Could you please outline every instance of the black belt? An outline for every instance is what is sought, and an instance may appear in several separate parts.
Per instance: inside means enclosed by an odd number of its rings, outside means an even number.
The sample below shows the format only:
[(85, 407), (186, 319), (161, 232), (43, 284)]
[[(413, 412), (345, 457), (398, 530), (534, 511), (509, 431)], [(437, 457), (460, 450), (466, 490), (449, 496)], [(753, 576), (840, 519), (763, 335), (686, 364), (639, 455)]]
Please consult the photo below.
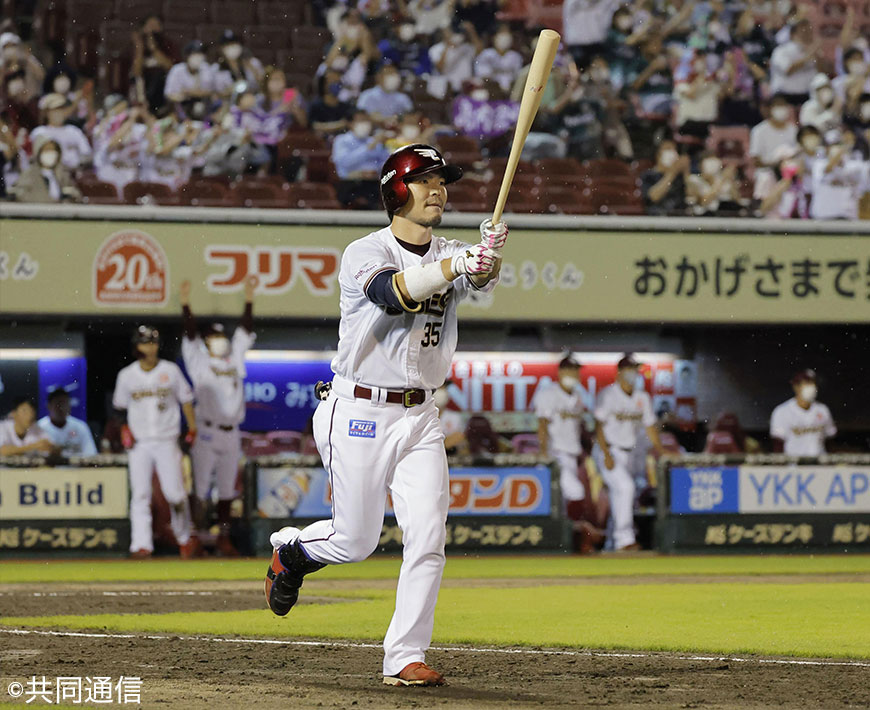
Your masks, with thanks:
[(206, 420), (203, 422), (206, 427), (213, 428), (217, 428), (222, 431), (229, 432), (234, 430), (236, 426), (228, 425), (216, 425), (209, 421)]
[[(419, 389), (411, 389), (400, 391), (387, 391), (385, 402), (392, 404), (401, 404), (407, 408), (420, 405), (424, 403), (428, 395), (427, 390)], [(371, 400), (373, 390), (356, 384), (353, 391), (355, 398), (367, 399)]]

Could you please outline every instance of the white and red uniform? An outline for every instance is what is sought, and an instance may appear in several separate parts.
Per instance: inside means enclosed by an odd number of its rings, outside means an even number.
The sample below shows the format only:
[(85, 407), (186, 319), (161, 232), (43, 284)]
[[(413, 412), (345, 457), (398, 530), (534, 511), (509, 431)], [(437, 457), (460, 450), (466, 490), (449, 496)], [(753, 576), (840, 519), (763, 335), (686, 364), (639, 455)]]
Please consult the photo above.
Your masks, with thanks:
[[(0, 421), (0, 446), (5, 446), (9, 445), (17, 447), (27, 446), (48, 438), (45, 432), (41, 429), (37, 423), (32, 424), (25, 433), (23, 437), (19, 437), (15, 429), (14, 421), (10, 418)], [(45, 455), (44, 452), (31, 451), (30, 454), (35, 455)]]
[(159, 360), (157, 365), (150, 371), (143, 370), (138, 360), (119, 371), (113, 397), (113, 407), (127, 411), (127, 422), (136, 442), (129, 452), (128, 463), (131, 488), (131, 550), (153, 550), (152, 519), (150, 508), (152, 492), (151, 484), (152, 472), (156, 469), (162, 492), (170, 505), (172, 530), (180, 546), (187, 543), (191, 534), (191, 522), (182, 473), (182, 453), (177, 442), (181, 429), (180, 405), (193, 401), (193, 394), (178, 365), (165, 360)]
[(560, 487), (564, 502), (583, 500), (585, 496), (585, 488), (578, 476), (578, 458), (582, 451), (580, 435), (582, 416), (585, 409), (579, 392), (569, 393), (557, 382), (537, 392), (535, 400), (535, 410), (538, 417), (547, 421), (549, 452), (559, 465), (560, 473)]
[[(318, 563), (337, 564), (364, 560), (378, 547), (382, 527), (387, 493), (391, 494), (397, 521), (403, 532), (403, 563), (398, 582), (395, 613), (384, 641), (384, 675), (397, 675), (407, 664), (423, 660), (431, 639), (436, 601), (444, 564), (445, 524), (449, 501), (447, 461), (437, 409), (431, 394), (446, 379), (457, 342), (456, 305), (473, 287), (467, 277), (460, 276), (441, 292), (427, 299), (419, 311), (391, 315), (367, 297), (365, 289), (375, 275), (387, 269), (401, 271), (422, 263), (432, 263), (466, 251), (468, 245), (435, 237), (423, 257), (402, 246), (386, 227), (350, 244), (344, 252), (339, 273), (341, 315), (338, 350), (331, 366), (335, 374), (331, 393), (316, 409), (313, 422), (315, 442), (330, 477), (333, 497), (333, 516), (304, 528), (299, 538), (303, 552)], [(387, 402), (388, 393), (411, 389), (426, 390), (423, 404), (409, 407)], [(356, 385), (372, 391), (367, 399), (355, 396)], [(494, 280), (483, 288), (493, 288)]]
[(806, 409), (802, 408), (794, 397), (775, 407), (770, 420), (770, 436), (784, 441), (784, 453), (788, 455), (812, 457), (825, 454), (825, 439), (836, 435), (837, 430), (828, 407), (822, 403), (814, 402)]
[(195, 405), (198, 434), (191, 451), (194, 473), (195, 493), (199, 499), (205, 500), (214, 479), (220, 500), (231, 500), (237, 497), (235, 487), (241, 453), (241, 441), (238, 427), (245, 417), (244, 379), (246, 375), (245, 356), (257, 337), (243, 327), (237, 327), (232, 337), (230, 354), (226, 357), (212, 357), (201, 338), (183, 337), (182, 342), (182, 353), (186, 369), (193, 383), (196, 399)]
[(616, 550), (635, 543), (633, 512), (635, 492), (634, 472), (632, 465), (641, 430), (657, 423), (650, 396), (645, 390), (635, 387), (630, 395), (625, 392), (618, 382), (607, 387), (600, 393), (594, 412), (595, 419), (600, 423), (613, 460), (613, 469), (605, 467), (603, 450), (596, 444), (593, 450), (593, 456), (599, 471), (608, 488), (611, 507), (611, 521), (608, 527), (611, 541)]

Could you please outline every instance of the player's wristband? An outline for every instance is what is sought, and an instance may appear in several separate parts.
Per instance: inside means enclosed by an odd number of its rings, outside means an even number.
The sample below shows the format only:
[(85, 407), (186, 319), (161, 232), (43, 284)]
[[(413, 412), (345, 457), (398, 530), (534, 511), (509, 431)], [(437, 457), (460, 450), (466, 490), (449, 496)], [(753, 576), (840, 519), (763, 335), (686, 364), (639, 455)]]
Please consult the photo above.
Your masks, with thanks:
[(440, 261), (432, 263), (424, 264), (410, 267), (395, 275), (395, 277), (402, 277), (407, 294), (417, 303), (422, 302), (434, 294), (442, 291), (449, 286), (451, 282), (444, 274)]

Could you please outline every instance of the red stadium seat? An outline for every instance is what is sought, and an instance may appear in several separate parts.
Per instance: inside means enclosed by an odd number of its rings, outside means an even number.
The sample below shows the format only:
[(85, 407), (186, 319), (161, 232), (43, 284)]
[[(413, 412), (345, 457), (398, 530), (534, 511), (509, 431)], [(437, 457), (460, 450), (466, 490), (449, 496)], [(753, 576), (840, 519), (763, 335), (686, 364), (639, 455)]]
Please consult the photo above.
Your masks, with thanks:
[(228, 186), (217, 180), (208, 180), (200, 178), (189, 182), (180, 189), (181, 200), (192, 206), (207, 207), (225, 207), (231, 204)]
[(536, 454), (540, 452), (540, 444), (536, 434), (522, 433), (512, 437), (511, 441), (511, 445), (515, 453), (520, 454)]
[[(225, 27), (237, 27), (257, 25), (256, 5), (259, 4), (248, 0), (213, 0), (211, 4), (211, 14), (214, 22)], [(277, 25), (270, 25), (273, 29)]]
[(269, 436), (262, 434), (252, 434), (249, 438), (243, 439), (243, 452), (247, 458), (251, 458), (259, 456), (269, 456), (276, 455), (281, 452), (278, 446), (267, 437)]
[(713, 431), (708, 433), (704, 449), (704, 453), (719, 454), (742, 453), (732, 433), (727, 431)]
[(230, 194), (235, 205), (242, 207), (266, 208), (271, 209), (290, 208), (286, 191), (278, 184), (259, 180), (243, 179), (231, 187)]
[(163, 9), (163, 0), (116, 0), (116, 6), (117, 10), (116, 15), (117, 19), (124, 21), (131, 24), (137, 24), (150, 15), (162, 15)]
[(297, 453), (301, 452), (303, 435), (299, 432), (295, 431), (274, 431), (266, 433), (266, 437), (281, 453)]
[(459, 165), (463, 167), (471, 167), (474, 163), (482, 160), (482, 156), (478, 140), (465, 136), (443, 136), (438, 139), (438, 147), (448, 162)]
[(77, 185), (82, 194), (84, 204), (123, 204), (117, 189), (113, 184), (100, 181), (95, 178), (81, 178), (77, 181)]
[(601, 159), (585, 162), (583, 164), (589, 176), (593, 178), (608, 177), (633, 177), (633, 172), (629, 163), (616, 159)]
[(592, 213), (596, 210), (589, 202), (588, 198), (582, 189), (569, 185), (553, 185), (540, 188), (540, 199), (544, 213), (554, 213), (577, 214), (579, 208), (586, 207), (586, 208), (578, 213)]
[(134, 181), (124, 186), (123, 193), (123, 199), (126, 204), (147, 204), (151, 203), (166, 206), (176, 206), (180, 204), (180, 199), (169, 186), (159, 183), (140, 181)]
[(342, 209), (342, 204), (338, 201), (335, 189), (330, 183), (303, 182), (290, 184), (287, 191), (290, 208), (309, 209)]

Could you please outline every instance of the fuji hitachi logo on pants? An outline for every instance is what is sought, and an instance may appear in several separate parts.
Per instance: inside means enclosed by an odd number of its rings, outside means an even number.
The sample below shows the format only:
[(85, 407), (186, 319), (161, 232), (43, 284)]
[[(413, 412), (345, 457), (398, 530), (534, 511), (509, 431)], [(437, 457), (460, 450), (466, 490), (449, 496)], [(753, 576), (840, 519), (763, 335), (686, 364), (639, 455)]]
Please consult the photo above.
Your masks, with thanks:
[(104, 498), (103, 482), (91, 487), (79, 483), (73, 484), (67, 483), (60, 487), (40, 486), (36, 484), (27, 483), (19, 485), (19, 505), (24, 506), (42, 505), (53, 506), (78, 506), (87, 505), (98, 506), (103, 504)]

